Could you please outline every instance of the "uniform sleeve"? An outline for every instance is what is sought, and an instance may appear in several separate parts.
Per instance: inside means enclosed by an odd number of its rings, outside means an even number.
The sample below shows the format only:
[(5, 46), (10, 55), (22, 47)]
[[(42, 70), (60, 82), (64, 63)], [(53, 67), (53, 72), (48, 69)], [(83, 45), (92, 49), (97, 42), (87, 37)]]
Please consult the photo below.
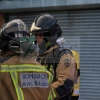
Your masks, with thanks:
[(52, 83), (52, 87), (56, 93), (57, 93), (58, 97), (62, 97), (62, 96), (70, 94), (72, 92), (72, 88), (76, 77), (77, 75), (77, 71), (75, 62), (73, 58), (70, 54), (66, 54), (62, 56), (58, 65), (56, 69), (56, 81)]

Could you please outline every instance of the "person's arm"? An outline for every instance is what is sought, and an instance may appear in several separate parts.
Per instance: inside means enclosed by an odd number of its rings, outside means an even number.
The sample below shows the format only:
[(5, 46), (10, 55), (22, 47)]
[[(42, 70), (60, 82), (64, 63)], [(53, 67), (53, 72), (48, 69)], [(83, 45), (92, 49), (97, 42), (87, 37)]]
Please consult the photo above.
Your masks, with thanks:
[(75, 61), (74, 61), (72, 56), (68, 54), (66, 54), (62, 56), (56, 70), (56, 82), (54, 82), (52, 83), (52, 87), (57, 95), (59, 97), (60, 97), (70, 94), (72, 91), (73, 86), (75, 79), (77, 75), (77, 71)]

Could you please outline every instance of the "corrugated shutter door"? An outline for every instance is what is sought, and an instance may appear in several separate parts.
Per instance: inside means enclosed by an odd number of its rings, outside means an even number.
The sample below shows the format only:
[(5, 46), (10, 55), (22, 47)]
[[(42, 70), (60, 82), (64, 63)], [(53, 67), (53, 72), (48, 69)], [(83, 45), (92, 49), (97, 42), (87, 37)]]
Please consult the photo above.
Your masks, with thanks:
[[(60, 25), (63, 31), (63, 36), (65, 37), (66, 41), (67, 42), (63, 45), (67, 48), (69, 48), (77, 50), (80, 54), (80, 67), (81, 73), (80, 80), (81, 78), (80, 89), (80, 96), (79, 100), (100, 100), (100, 10), (83, 10), (81, 11), (70, 11), (52, 12), (48, 12), (55, 16), (58, 20), (58, 22)], [(19, 18), (21, 19), (30, 27), (34, 19), (38, 14), (32, 13), (26, 13), (20, 14), (20, 13), (18, 14), (11, 14), (9, 17), (10, 20), (17, 18)]]

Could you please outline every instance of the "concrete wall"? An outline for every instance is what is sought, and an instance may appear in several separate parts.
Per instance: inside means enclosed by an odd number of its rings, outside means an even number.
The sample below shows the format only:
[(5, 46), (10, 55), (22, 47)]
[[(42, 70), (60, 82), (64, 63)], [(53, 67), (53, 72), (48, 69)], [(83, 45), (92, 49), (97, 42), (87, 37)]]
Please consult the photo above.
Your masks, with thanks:
[(2, 27), (5, 22), (4, 16), (1, 12), (0, 15), (0, 28), (2, 28)]
[(10, 11), (8, 12), (16, 11), (20, 11), (24, 9), (24, 11), (32, 10), (35, 11), (39, 9), (40, 10), (45, 9), (45, 7), (55, 9), (60, 9), (64, 8), (64, 9), (68, 8), (68, 9), (73, 6), (78, 7), (79, 5), (79, 9), (81, 7), (85, 8), (83, 7), (92, 7), (90, 8), (95, 7), (100, 7), (100, 0), (3, 0), (1, 1), (0, 2), (0, 10), (1, 12), (5, 12)]

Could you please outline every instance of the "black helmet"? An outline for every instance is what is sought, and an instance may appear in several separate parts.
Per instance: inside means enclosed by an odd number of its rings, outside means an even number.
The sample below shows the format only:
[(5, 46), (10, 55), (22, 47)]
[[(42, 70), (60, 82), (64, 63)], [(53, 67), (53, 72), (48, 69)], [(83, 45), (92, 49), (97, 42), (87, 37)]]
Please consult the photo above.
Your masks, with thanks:
[[(41, 14), (35, 18), (35, 19), (31, 27), (31, 32), (34, 34), (32, 35), (39, 34), (43, 33), (44, 37), (44, 40), (46, 40), (46, 43), (45, 43), (46, 46), (45, 45), (44, 47), (47, 47), (45, 49), (46, 50), (55, 45), (56, 43), (57, 45), (56, 40), (61, 36), (62, 32), (62, 29), (61, 31), (59, 24), (58, 26), (56, 18), (49, 14), (45, 13), (46, 14)], [(46, 44), (50, 44), (48, 46), (48, 48), (47, 45)], [(41, 44), (41, 47), (43, 47), (43, 46)], [(44, 50), (43, 52), (45, 52)]]
[(16, 20), (13, 20), (3, 25), (0, 36), (0, 48), (3, 52), (4, 53), (10, 49), (14, 52), (17, 53), (25, 53), (29, 46), (30, 50), (31, 49), (30, 45), (32, 44), (29, 43), (29, 39), (26, 37), (29, 37), (29, 34), (28, 29), (24, 22), (23, 21), (19, 19), (14, 19)]
[(54, 36), (58, 37), (61, 36), (62, 32), (58, 24), (57, 25), (57, 21), (56, 18), (49, 14), (45, 14), (47, 13), (43, 14), (42, 14), (36, 17), (31, 27), (31, 31), (34, 35), (35, 34), (48, 33), (44, 35), (48, 36), (49, 33), (49, 36), (54, 37)]

